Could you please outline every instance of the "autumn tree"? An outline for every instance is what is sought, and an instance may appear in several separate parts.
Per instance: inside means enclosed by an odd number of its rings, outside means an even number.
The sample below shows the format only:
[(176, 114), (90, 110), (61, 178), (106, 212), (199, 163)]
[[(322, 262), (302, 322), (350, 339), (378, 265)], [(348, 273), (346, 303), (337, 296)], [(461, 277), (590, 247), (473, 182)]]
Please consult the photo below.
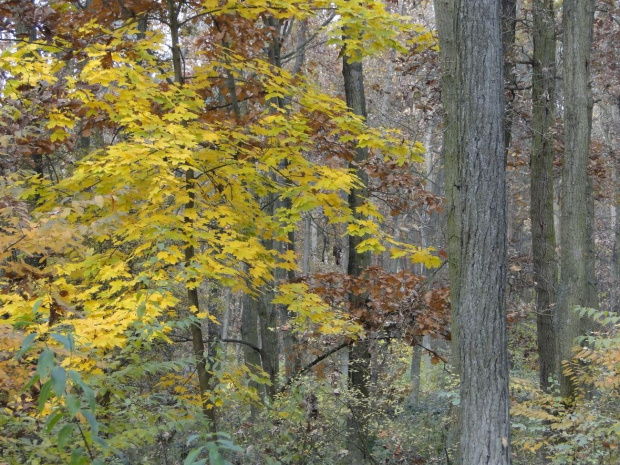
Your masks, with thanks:
[[(98, 461), (128, 447), (133, 439), (139, 447), (166, 443), (176, 431), (198, 429), (205, 442), (217, 452), (219, 437), (203, 434), (226, 420), (215, 411), (238, 402), (259, 405), (255, 386), (266, 386), (274, 402), (279, 361), (277, 304), (287, 309), (286, 325), (343, 340), (338, 349), (360, 336), (360, 318), (344, 304), (331, 305), (293, 276), (297, 259), (292, 242), (303, 216), (319, 209), (329, 226), (345, 224), (354, 257), (389, 249), (396, 256), (433, 266), (439, 261), (432, 252), (394, 239), (380, 229), (381, 213), (366, 196), (360, 159), (348, 166), (361, 153), (375, 155), (376, 161), (399, 167), (420, 160), (421, 145), (407, 142), (399, 133), (369, 128), (354, 103), (321, 92), (307, 79), (288, 72), (279, 59), (280, 31), (289, 32), (294, 20), (311, 20), (316, 10), (307, 2), (279, 5), (206, 2), (146, 1), (32, 3), (34, 40), (22, 40), (21, 33), (7, 30), (16, 20), (5, 22), (7, 41), (0, 57), (2, 76), (2, 148), (16, 154), (15, 162), (3, 166), (1, 234), (3, 333), (17, 364), (35, 372), (25, 398), (11, 384), (9, 404), (12, 412), (27, 411), (40, 425), (47, 421), (48, 447), (32, 447), (48, 458)], [(377, 4), (373, 6), (321, 3), (319, 10), (342, 10), (332, 27), (321, 29), (331, 42), (357, 59), (398, 45), (399, 20)], [(224, 289), (271, 308), (253, 321), (257, 340), (228, 339), (256, 356), (256, 370), (225, 360), (214, 343), (218, 312), (208, 289)], [(25, 157), (46, 163), (34, 177)], [(388, 277), (382, 280), (373, 302), (383, 302)], [(284, 387), (315, 365), (311, 363), (290, 376)], [(38, 256), (40, 269), (26, 262)], [(408, 276), (398, 288), (417, 282)], [(359, 277), (360, 265), (351, 274)]]

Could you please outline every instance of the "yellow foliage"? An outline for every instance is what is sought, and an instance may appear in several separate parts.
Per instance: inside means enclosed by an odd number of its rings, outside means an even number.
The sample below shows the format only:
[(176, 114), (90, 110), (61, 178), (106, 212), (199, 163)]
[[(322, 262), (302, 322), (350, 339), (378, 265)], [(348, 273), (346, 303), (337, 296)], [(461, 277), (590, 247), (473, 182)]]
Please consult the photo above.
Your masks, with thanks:
[[(314, 84), (257, 58), (248, 59), (214, 45), (218, 58), (195, 63), (194, 78), (183, 87), (168, 82), (173, 70), (158, 58), (167, 48), (165, 35), (151, 31), (138, 41), (133, 25), (110, 30), (92, 21), (75, 31), (82, 48), (73, 50), (81, 65), (71, 70), (59, 51), (78, 47), (56, 36), (45, 43), (18, 42), (0, 52), (0, 69), (7, 77), (2, 84), (3, 97), (20, 101), (25, 87), (48, 87), (62, 79), (69, 108), (34, 108), (52, 143), (60, 143), (72, 137), (92, 119), (105, 122), (121, 134), (99, 145), (53, 182), (31, 174), (9, 175), (0, 183), (0, 215), (1, 305), (5, 319), (0, 327), (0, 348), (10, 354), (18, 350), (27, 332), (35, 335), (35, 347), (52, 347), (60, 366), (94, 377), (103, 375), (113, 354), (135, 341), (148, 342), (155, 338), (169, 342), (170, 329), (181, 324), (182, 311), (174, 290), (196, 288), (209, 279), (233, 290), (254, 293), (273, 281), (276, 269), (295, 270), (295, 253), (265, 244), (264, 238), (284, 242), (307, 212), (320, 208), (332, 224), (347, 223), (347, 234), (363, 237), (357, 251), (383, 252), (390, 243), (392, 257), (403, 255), (430, 268), (440, 264), (432, 249), (422, 249), (394, 241), (379, 229), (384, 218), (370, 200), (357, 209), (364, 218), (356, 221), (345, 196), (361, 183), (350, 170), (312, 162), (314, 118), (318, 113), (331, 123), (327, 135), (337, 142), (365, 147), (401, 164), (422, 160), (423, 145), (406, 143), (401, 134), (367, 127), (363, 119), (350, 113), (341, 99), (319, 92)], [(261, 19), (266, 12), (278, 18), (309, 18), (320, 7), (336, 8), (339, 16), (326, 28), (331, 43), (345, 48), (352, 61), (388, 48), (404, 51), (400, 33), (416, 29), (386, 11), (383, 3), (371, 1), (204, 0), (202, 10), (219, 16), (234, 12), (247, 19)], [(254, 75), (267, 100), (278, 97), (289, 103), (282, 108), (265, 107), (245, 126), (205, 119), (205, 91), (223, 70), (239, 80)], [(274, 302), (284, 305), (295, 314), (297, 327), (311, 324), (323, 334), (359, 335), (362, 329), (342, 311), (331, 307), (301, 283), (280, 284)], [(28, 370), (17, 362), (2, 360), (0, 364), (0, 389), (16, 394), (11, 379), (22, 382)], [(198, 397), (177, 375), (169, 375), (159, 384), (194, 406), (200, 404)], [(249, 372), (223, 373), (220, 382), (253, 400), (257, 396), (243, 383)], [(260, 199), (290, 200), (290, 206), (267, 213)], [(419, 29), (416, 44), (424, 47), (431, 39)], [(8, 106), (2, 110), (16, 121), (21, 112)], [(71, 348), (51, 334), (71, 335)], [(195, 317), (218, 322), (213, 314), (204, 310)], [(40, 267), (24, 264), (24, 259), (40, 258)], [(218, 392), (215, 406), (232, 393)], [(109, 37), (105, 43), (88, 38), (98, 34)], [(191, 169), (193, 181), (184, 175)]]

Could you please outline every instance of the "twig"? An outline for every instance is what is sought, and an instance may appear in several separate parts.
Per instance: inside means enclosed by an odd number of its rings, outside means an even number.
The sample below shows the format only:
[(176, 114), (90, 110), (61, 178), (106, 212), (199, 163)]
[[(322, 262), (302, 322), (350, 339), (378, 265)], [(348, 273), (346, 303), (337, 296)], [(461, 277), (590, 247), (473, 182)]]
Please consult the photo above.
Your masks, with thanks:
[(85, 436), (83, 431), (79, 423), (80, 422), (76, 422), (77, 425), (84, 442), (90, 458), (92, 462), (93, 459), (94, 461), (94, 456)]

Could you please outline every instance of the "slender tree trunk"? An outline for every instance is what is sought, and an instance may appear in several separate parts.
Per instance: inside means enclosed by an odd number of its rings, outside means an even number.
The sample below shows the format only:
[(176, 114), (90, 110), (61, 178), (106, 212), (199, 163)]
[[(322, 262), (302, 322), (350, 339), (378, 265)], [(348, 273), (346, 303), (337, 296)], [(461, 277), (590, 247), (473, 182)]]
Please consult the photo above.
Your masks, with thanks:
[[(369, 457), (370, 446), (368, 439), (368, 432), (365, 407), (367, 403), (369, 393), (367, 383), (370, 372), (369, 340), (360, 340), (350, 346), (349, 353), (348, 381), (350, 390), (356, 398), (351, 408), (351, 415), (348, 422), (348, 432), (347, 445), (350, 455), (351, 463), (364, 463)], [(361, 61), (348, 63), (349, 56), (345, 51), (343, 58), (343, 72), (346, 100), (348, 107), (357, 115), (367, 117), (363, 77), (363, 69)], [(357, 208), (363, 204), (368, 196), (368, 175), (361, 166), (368, 158), (368, 149), (359, 147), (356, 151), (355, 161), (349, 166), (361, 180), (361, 186), (352, 190), (348, 197), (349, 205), (355, 218), (361, 218), (361, 214), (357, 212)], [(369, 252), (360, 253), (356, 251), (357, 245), (366, 238), (355, 236), (348, 236), (348, 261), (347, 272), (349, 276), (359, 277), (366, 268), (370, 265), (371, 259)], [(352, 308), (365, 306), (366, 296), (350, 295), (350, 304)]]
[(445, 187), (447, 210), (447, 240), (450, 283), (450, 300), (453, 325), (452, 326), (453, 355), (452, 360), (457, 373), (460, 372), (457, 340), (459, 327), (455, 324), (458, 311), (460, 276), (460, 247), (461, 227), (459, 183), (459, 170), (457, 120), (458, 87), (457, 82), (457, 69), (458, 59), (456, 35), (457, 13), (455, 0), (434, 0), (435, 15), (440, 47), (440, 52), (442, 76), (442, 100), (444, 116), (443, 144), (442, 151), (444, 162)]
[[(206, 350), (201, 322), (197, 320), (192, 324), (190, 329), (194, 356), (196, 360), (196, 370), (198, 378), (201, 401), (204, 414), (209, 423), (210, 432), (216, 432), (216, 415), (215, 406), (209, 401), (212, 377), (211, 372), (207, 370)], [(172, 52), (172, 59), (175, 81), (180, 86), (184, 86), (184, 76), (182, 66), (182, 59), (179, 41), (179, 35), (178, 10), (174, 0), (167, 0), (169, 25), (171, 30)], [(185, 207), (187, 211), (193, 210), (195, 195), (194, 191), (195, 177), (193, 168), (189, 168), (186, 172), (186, 187), (189, 199)], [(187, 288), (188, 304), (190, 309), (196, 316), (200, 311), (197, 283), (191, 283)], [(187, 244), (185, 248), (185, 260), (187, 269), (191, 268), (195, 255), (194, 245)], [(185, 222), (188, 232), (193, 226), (192, 218), (185, 216)]]
[(505, 108), (502, 53), (501, 2), (497, 0), (481, 0), (476, 2), (458, 0), (457, 42), (458, 46), (458, 155), (460, 160), (458, 184), (461, 216), (459, 297), (456, 320), (461, 373), (460, 397), (461, 402), (458, 464), (501, 465), (510, 463), (508, 375), (508, 355), (506, 331), (505, 288), (507, 261), (506, 236), (507, 232), (504, 124)]
[[(282, 333), (282, 346), (285, 363), (284, 367), (287, 378), (293, 376), (301, 367), (301, 360), (297, 352), (297, 338), (295, 333), (289, 329)], [(281, 69), (281, 47), (280, 20), (271, 17), (266, 20), (268, 25), (274, 32), (269, 48), (269, 62)], [(276, 330), (277, 323), (276, 316), (279, 316), (280, 326), (290, 326), (290, 321), (295, 317), (285, 305), (277, 308), (270, 302), (265, 302), (272, 321), (274, 342), (278, 342)], [(307, 22), (303, 21), (300, 26), (298, 37), (298, 49), (294, 69), (294, 74), (301, 72), (305, 58), (305, 42), (307, 31)], [(295, 233), (291, 230), (288, 234), (288, 243), (281, 244), (283, 251), (295, 252)], [(271, 356), (276, 378), (279, 371), (279, 349)], [(295, 270), (290, 270), (277, 278), (286, 279), (291, 283), (295, 278)], [(285, 209), (292, 210), (292, 199), (286, 198), (282, 203)], [(279, 98), (273, 103), (281, 108), (285, 108), (283, 99)], [(275, 396), (277, 379), (273, 379), (273, 393)], [(282, 168), (286, 168), (287, 162), (282, 162)], [(273, 347), (277, 349), (278, 345)]]
[(514, 49), (516, 34), (516, 17), (517, 9), (516, 0), (502, 0), (502, 34), (504, 65), (504, 79), (506, 87), (506, 105), (504, 129), (505, 135), (504, 134), (506, 151), (510, 148), (512, 134), (513, 112), (513, 104), (516, 93), (516, 81), (515, 68)]
[(312, 225), (312, 221), (311, 212), (308, 212), (304, 220), (304, 240), (303, 245), (302, 268), (302, 276), (308, 276), (310, 272), (310, 263), (311, 243)]
[(620, 285), (620, 183), (620, 170), (616, 163), (614, 170), (615, 171), (616, 183), (615, 193), (613, 201), (614, 218), (615, 218), (613, 234), (614, 232), (614, 241), (611, 270), (613, 291), (611, 292), (612, 298), (611, 310), (619, 313), (620, 297), (619, 289)]
[[(410, 366), (411, 376), (411, 386), (412, 390), (409, 398), (409, 402), (413, 407), (417, 407), (419, 400), (419, 396), (421, 384), (421, 368), (423, 351), (420, 345), (423, 339), (422, 336), (417, 336), (413, 347)], [(425, 142), (426, 152), (425, 156), (426, 168), (427, 189), (434, 193), (439, 194), (437, 186), (437, 173), (434, 173), (433, 146), (433, 135), (435, 127), (431, 122), (428, 127)], [(438, 214), (429, 213), (427, 208), (424, 207), (421, 214), (422, 220), (422, 226), (420, 229), (421, 245), (424, 249), (433, 245), (431, 238), (437, 240), (437, 232)], [(420, 274), (430, 279), (429, 274), (430, 270), (422, 264)]]
[(594, 9), (594, 0), (565, 0), (563, 5), (564, 49), (564, 103), (565, 149), (562, 179), (561, 218), (561, 275), (556, 316), (558, 333), (557, 350), (561, 394), (566, 398), (574, 397), (577, 387), (568, 375), (561, 368), (561, 362), (570, 361), (574, 338), (582, 333), (584, 326), (575, 310), (577, 306), (587, 306), (587, 279), (586, 260), (588, 255), (587, 236), (587, 214), (588, 194), (587, 171), (591, 125), (592, 99), (589, 78), (589, 61), (592, 38), (592, 29)]
[(306, 47), (308, 28), (308, 23), (307, 18), (299, 22), (297, 34), (297, 47), (295, 60), (292, 72), (293, 75), (295, 75), (302, 72), (305, 63), (306, 53)]
[[(452, 353), (451, 362), (457, 375), (461, 373), (459, 350), (459, 328), (457, 321), (460, 286), (461, 209), (460, 205), (459, 178), (458, 134), (457, 130), (458, 112), (458, 55), (456, 31), (457, 23), (457, 7), (456, 0), (434, 0), (435, 19), (440, 47), (440, 54), (442, 79), (443, 130), (442, 157), (444, 164), (444, 180), (445, 186), (447, 229), (446, 233), (449, 271), (451, 316), (452, 320), (451, 336), (452, 342)], [(457, 421), (450, 424), (445, 446), (446, 450), (453, 450), (460, 435), (460, 405), (453, 407)]]
[[(255, 347), (260, 347), (260, 340), (258, 328), (259, 320), (258, 301), (248, 294), (243, 296), (242, 306), (241, 339)], [(245, 363), (249, 369), (258, 374), (263, 367), (261, 355), (259, 352), (248, 345), (243, 345), (242, 347)], [(250, 382), (250, 387), (255, 388), (262, 403), (265, 403), (265, 390), (264, 385), (253, 382)], [(258, 406), (252, 403), (251, 408), (251, 418), (256, 419), (258, 415)]]
[[(614, 217), (613, 227), (614, 243), (611, 262), (612, 290), (610, 294), (612, 298), (611, 310), (618, 312), (618, 308), (620, 297), (620, 293), (618, 289), (620, 286), (620, 162), (613, 160), (613, 179), (615, 188), (612, 200), (613, 219)], [(610, 108), (611, 121), (616, 131), (620, 129), (620, 99), (618, 99), (615, 105)], [(611, 142), (608, 146), (612, 147)]]
[[(598, 281), (596, 275), (596, 258), (595, 235), (595, 200), (593, 192), (593, 181), (591, 176), (587, 177), (587, 194), (586, 217), (586, 238), (587, 242), (586, 249), (586, 280), (587, 284), (586, 295), (586, 307), (599, 309), (598, 288)], [(592, 322), (588, 321), (587, 329), (593, 330), (597, 325), (592, 326)]]
[(419, 401), (421, 382), (421, 368), (423, 351), (421, 346), (418, 344), (422, 339), (421, 335), (416, 338), (416, 343), (413, 348), (412, 353), (410, 368), (411, 394), (410, 392), (408, 403), (415, 408), (419, 405)]
[(540, 386), (546, 392), (549, 387), (549, 377), (556, 372), (556, 334), (554, 328), (554, 317), (558, 272), (557, 267), (553, 204), (554, 200), (553, 181), (553, 135), (551, 131), (554, 123), (555, 111), (555, 38), (553, 0), (533, 0), (534, 29), (533, 33), (534, 53), (532, 79), (532, 100), (533, 104), (532, 119), (531, 181), (530, 185), (531, 201), (532, 248), (536, 297), (538, 351), (540, 362), (539, 366)]
[[(227, 287), (228, 288), (223, 289), (224, 294), (223, 297), (223, 302), (224, 312), (222, 317), (221, 328), (221, 339), (228, 339), (230, 330), (230, 323), (232, 310), (231, 308), (234, 304), (234, 302), (232, 294), (231, 289)], [(226, 343), (222, 343), (221, 348), (225, 355), (227, 354)]]
[[(271, 402), (276, 394), (279, 369), (279, 362), (280, 348), (278, 334), (277, 332), (279, 311), (273, 301), (275, 295), (273, 290), (269, 289), (262, 292), (260, 296), (256, 297), (254, 305), (258, 312), (260, 334), (259, 332), (260, 341), (262, 368), (269, 378), (271, 384), (264, 386), (264, 388)], [(274, 215), (275, 211), (275, 205), (277, 200), (272, 194), (263, 199), (266, 205), (262, 211), (268, 215)], [(276, 242), (272, 239), (262, 239), (261, 241), (267, 250), (273, 250), (276, 246)], [(273, 179), (275, 182), (275, 175)]]
[(619, 296), (618, 289), (620, 274), (620, 262), (619, 258), (620, 246), (620, 231), (619, 224), (620, 204), (618, 200), (620, 197), (620, 183), (619, 167), (614, 155), (615, 149), (617, 142), (617, 132), (620, 127), (618, 100), (612, 105), (599, 105), (602, 115), (598, 119), (605, 143), (606, 147), (606, 155), (612, 167), (612, 184), (614, 188), (609, 209), (610, 227), (613, 237), (613, 246), (609, 260), (610, 283), (606, 290), (609, 295), (609, 311), (617, 311)]
[(274, 295), (273, 291), (268, 291), (258, 299), (260, 336), (262, 355), (262, 368), (269, 377), (270, 383), (264, 387), (271, 402), (272, 402), (277, 390), (277, 385), (279, 370), (279, 345), (277, 329), (278, 323), (278, 312), (275, 305), (272, 302)]
[[(37, 33), (35, 24), (28, 24), (26, 18), (20, 18), (20, 21), (17, 23), (15, 33), (21, 37), (27, 37), (28, 42), (35, 42), (37, 39)], [(34, 171), (39, 179), (44, 179), (45, 175), (44, 170), (44, 163), (43, 154), (36, 151), (31, 157)], [(33, 267), (40, 269), (44, 269), (47, 264), (47, 259), (43, 254), (35, 253), (25, 258), (25, 263)], [(39, 194), (36, 194), (33, 199), (33, 207), (39, 206), (40, 198)], [(32, 4), (34, 9), (35, 0), (27, 0)]]

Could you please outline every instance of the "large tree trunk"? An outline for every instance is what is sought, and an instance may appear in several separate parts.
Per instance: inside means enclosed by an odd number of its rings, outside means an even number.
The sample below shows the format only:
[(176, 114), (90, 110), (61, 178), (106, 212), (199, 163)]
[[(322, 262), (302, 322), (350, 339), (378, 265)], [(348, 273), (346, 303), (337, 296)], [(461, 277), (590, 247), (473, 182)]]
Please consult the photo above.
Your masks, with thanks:
[(508, 358), (506, 331), (505, 290), (507, 255), (506, 236), (507, 230), (504, 126), (505, 106), (503, 79), (503, 66), (501, 12), (501, 0), (481, 0), (476, 2), (457, 0), (458, 88), (458, 111), (457, 115), (459, 175), (456, 187), (459, 191), (461, 220), (459, 296), (457, 306), (458, 350), (461, 372), (460, 398), (461, 402), (458, 463), (499, 465), (510, 463), (509, 431)]
[(539, 370), (541, 388), (546, 392), (549, 387), (549, 377), (555, 373), (556, 355), (554, 321), (557, 275), (556, 245), (553, 210), (554, 193), (553, 188), (553, 135), (551, 131), (554, 123), (555, 95), (555, 37), (553, 0), (533, 0), (534, 29), (533, 33), (534, 53), (532, 80), (532, 142), (530, 191), (531, 195), (531, 209), (532, 247), (536, 295), (537, 329), (538, 348), (540, 361)]
[[(348, 421), (347, 447), (351, 463), (362, 464), (368, 459), (370, 448), (368, 441), (368, 434), (366, 417), (367, 411), (368, 388), (367, 384), (370, 371), (369, 340), (360, 340), (350, 346), (349, 353), (348, 381), (350, 391), (356, 398), (351, 408), (351, 414)], [(357, 115), (367, 117), (363, 77), (363, 70), (361, 61), (348, 63), (349, 57), (345, 50), (343, 57), (343, 74), (347, 106)], [(349, 205), (355, 218), (361, 217), (356, 208), (363, 204), (368, 196), (368, 176), (361, 166), (367, 159), (369, 151), (365, 148), (357, 148), (355, 159), (350, 166), (361, 181), (361, 186), (352, 190), (348, 197)], [(357, 236), (348, 236), (348, 262), (347, 271), (350, 276), (357, 277), (371, 264), (370, 252), (358, 253), (355, 247), (366, 238)], [(366, 296), (350, 295), (350, 304), (352, 308), (366, 305)]]
[(592, 99), (589, 78), (589, 60), (592, 37), (594, 0), (565, 0), (563, 6), (564, 42), (564, 86), (565, 100), (564, 104), (565, 148), (562, 179), (561, 220), (561, 277), (559, 289), (557, 311), (557, 328), (558, 334), (557, 351), (561, 394), (567, 398), (573, 397), (577, 387), (571, 378), (561, 368), (561, 362), (570, 360), (574, 340), (583, 330), (583, 325), (574, 307), (587, 305), (587, 277), (586, 260), (588, 255), (587, 238), (587, 214), (588, 194), (587, 171), (591, 125)]

